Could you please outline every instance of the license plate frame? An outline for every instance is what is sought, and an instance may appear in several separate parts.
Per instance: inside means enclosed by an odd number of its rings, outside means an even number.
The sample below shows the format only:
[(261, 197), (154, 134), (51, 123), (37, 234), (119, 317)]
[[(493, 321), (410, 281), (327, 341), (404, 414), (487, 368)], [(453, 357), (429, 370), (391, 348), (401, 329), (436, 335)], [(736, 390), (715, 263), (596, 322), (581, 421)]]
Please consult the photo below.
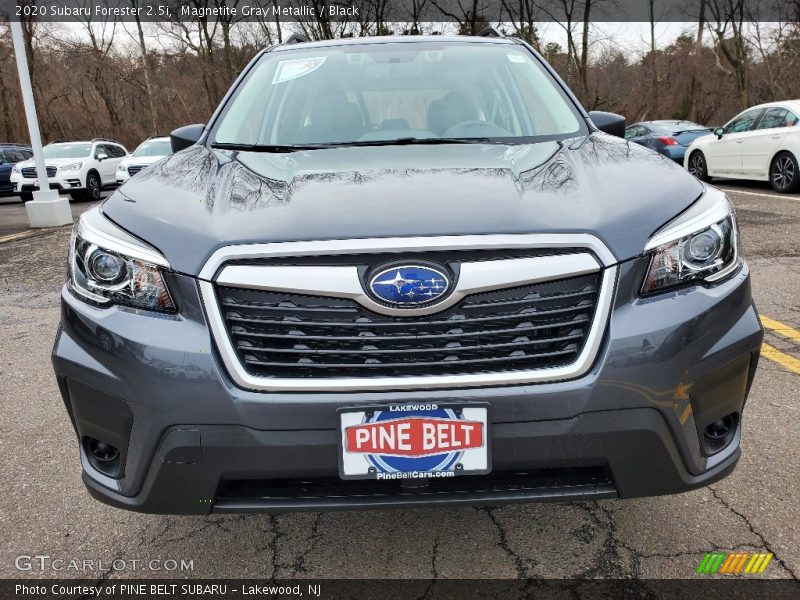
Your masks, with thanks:
[[(490, 407), (488, 403), (430, 402), (412, 403), (402, 402), (353, 406), (345, 406), (338, 409), (337, 452), (340, 478), (344, 480), (373, 480), (377, 481), (406, 480), (422, 480), (438, 478), (489, 474), (492, 469)], [(457, 433), (450, 438), (451, 444), (460, 434), (462, 442), (475, 442), (469, 438), (469, 424), (480, 423), (481, 445), (476, 447), (444, 450), (440, 454), (431, 453), (421, 456), (402, 456), (391, 454), (372, 454), (365, 451), (349, 452), (347, 446), (347, 431), (350, 427), (367, 426), (391, 422), (397, 425), (414, 419), (417, 432), (423, 426), (429, 434), (431, 428), (424, 423), (432, 422), (437, 431), (444, 428), (448, 434)], [(435, 468), (429, 468), (439, 457), (440, 461)], [(408, 468), (416, 462), (420, 468)]]

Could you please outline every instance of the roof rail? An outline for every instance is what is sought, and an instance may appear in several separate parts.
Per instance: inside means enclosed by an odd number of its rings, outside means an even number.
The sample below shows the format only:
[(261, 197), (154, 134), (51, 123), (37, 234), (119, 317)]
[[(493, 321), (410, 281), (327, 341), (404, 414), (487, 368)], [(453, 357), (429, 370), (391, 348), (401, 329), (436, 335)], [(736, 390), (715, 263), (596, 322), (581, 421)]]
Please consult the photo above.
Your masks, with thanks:
[(5, 142), (0, 142), (0, 146), (7, 147), (17, 147), (30, 148), (30, 144), (21, 143)]
[(494, 37), (498, 38), (505, 37), (503, 34), (493, 27), (490, 26), (483, 29), (479, 32), (477, 34), (478, 37)]
[(93, 138), (91, 141), (92, 143), (97, 142), (109, 142), (117, 144), (121, 144), (120, 143), (113, 139), (109, 138), (97, 137), (99, 138)]
[(305, 43), (310, 41), (305, 35), (298, 33), (294, 33), (282, 43), (285, 45), (301, 43)]

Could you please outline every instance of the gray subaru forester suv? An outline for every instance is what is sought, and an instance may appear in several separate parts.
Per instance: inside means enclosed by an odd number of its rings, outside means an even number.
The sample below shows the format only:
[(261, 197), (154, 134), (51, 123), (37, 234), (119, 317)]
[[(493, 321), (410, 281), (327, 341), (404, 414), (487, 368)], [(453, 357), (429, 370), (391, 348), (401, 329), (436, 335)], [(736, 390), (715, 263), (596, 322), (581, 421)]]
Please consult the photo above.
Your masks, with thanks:
[(69, 275), (52, 359), (64, 402), (76, 431), (84, 482), (93, 497), (118, 507), (156, 513), (279, 511), (608, 498), (674, 493), (702, 487), (731, 473), (739, 457), (743, 408), (758, 360), (762, 332), (740, 251), (735, 211), (724, 193), (695, 179), (667, 158), (621, 139), (625, 119), (609, 113), (586, 113), (556, 74), (532, 48), (517, 39), (491, 37), (409, 37), (285, 43), (262, 51), (245, 69), (207, 124), (182, 127), (171, 134), (175, 153), (139, 173), (77, 223), (69, 248)]

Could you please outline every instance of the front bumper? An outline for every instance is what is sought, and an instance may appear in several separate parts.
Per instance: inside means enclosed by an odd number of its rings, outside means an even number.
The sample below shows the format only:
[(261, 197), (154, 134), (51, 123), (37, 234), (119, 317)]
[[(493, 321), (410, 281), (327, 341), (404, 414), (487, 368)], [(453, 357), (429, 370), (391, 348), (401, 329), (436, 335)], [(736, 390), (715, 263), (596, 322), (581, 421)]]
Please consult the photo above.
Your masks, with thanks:
[[(712, 288), (688, 288), (646, 299), (636, 297), (648, 261), (639, 259), (621, 263), (614, 305), (602, 347), (592, 369), (578, 380), (493, 388), (396, 392), (322, 393), (257, 393), (234, 387), (216, 355), (194, 279), (170, 273), (168, 283), (180, 302), (181, 312), (173, 317), (128, 309), (91, 307), (64, 291), (62, 325), (54, 347), (53, 362), (66, 406), (81, 441), (87, 436), (110, 442), (121, 449), (121, 468), (116, 477), (105, 476), (87, 457), (83, 443), (79, 443), (84, 482), (94, 497), (116, 506), (147, 512), (188, 513), (338, 509), (450, 503), (502, 502), (653, 495), (680, 492), (707, 485), (732, 471), (739, 457), (740, 418), (757, 362), (762, 332), (750, 293), (749, 273), (746, 264), (735, 276)], [(442, 485), (409, 487), (400, 482), (345, 483), (338, 479), (337, 447), (338, 407), (364, 404), (425, 401), (484, 402), (490, 404), (492, 475), (455, 478)], [(738, 416), (737, 432), (729, 444), (712, 455), (704, 450), (700, 434), (706, 425), (732, 412)]]
[[(58, 173), (52, 177), (48, 177), (49, 183), (49, 188), (57, 190), (66, 193), (73, 191), (85, 189), (85, 184), (82, 179), (80, 172), (67, 172), (64, 174)], [(14, 193), (27, 192), (31, 192), (39, 190), (38, 179), (21, 177), (17, 175), (12, 177), (11, 181)]]

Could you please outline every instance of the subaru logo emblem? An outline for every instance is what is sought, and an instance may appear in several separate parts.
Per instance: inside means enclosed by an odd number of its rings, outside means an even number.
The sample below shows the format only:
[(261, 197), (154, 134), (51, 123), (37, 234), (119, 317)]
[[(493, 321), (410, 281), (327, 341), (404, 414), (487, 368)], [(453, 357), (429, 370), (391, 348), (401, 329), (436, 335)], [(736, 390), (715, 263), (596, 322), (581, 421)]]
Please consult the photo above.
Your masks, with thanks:
[(451, 286), (449, 277), (442, 271), (431, 267), (418, 265), (401, 265), (383, 269), (371, 278), (369, 282), (369, 288), (373, 295), (386, 303), (400, 307), (410, 307), (434, 302), (438, 299), (447, 294)]

